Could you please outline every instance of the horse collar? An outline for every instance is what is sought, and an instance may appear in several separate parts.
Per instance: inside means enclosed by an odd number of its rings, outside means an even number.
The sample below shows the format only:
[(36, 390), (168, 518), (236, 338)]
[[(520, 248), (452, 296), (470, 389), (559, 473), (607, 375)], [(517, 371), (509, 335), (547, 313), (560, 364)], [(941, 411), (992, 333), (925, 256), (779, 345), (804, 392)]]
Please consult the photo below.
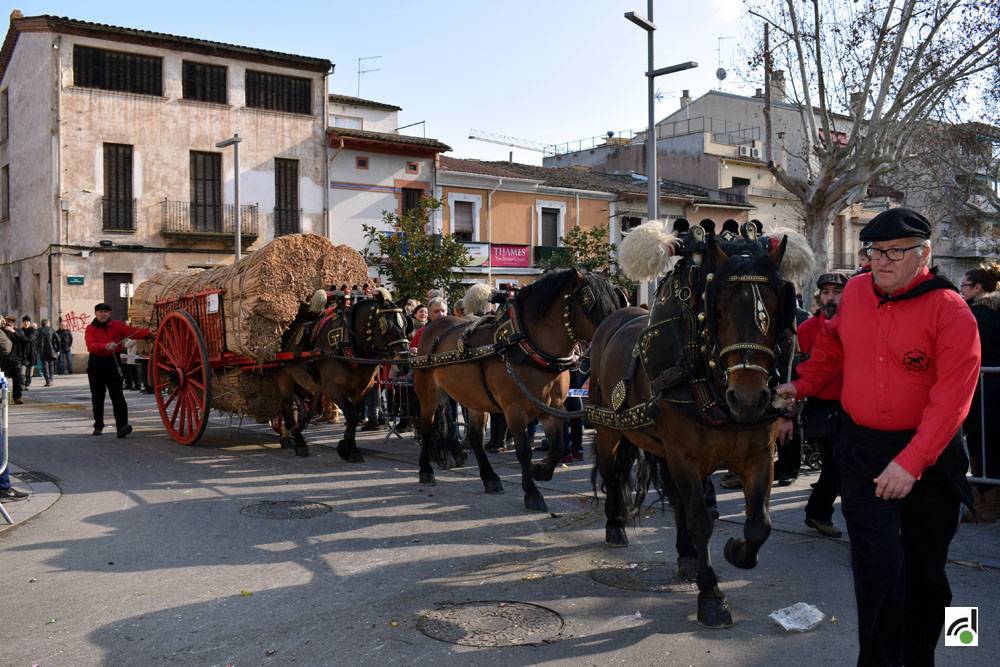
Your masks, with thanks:
[(526, 359), (541, 370), (548, 372), (561, 372), (570, 368), (576, 364), (577, 358), (574, 354), (564, 357), (557, 357), (540, 350), (521, 323), (518, 311), (514, 302), (510, 302), (497, 317), (497, 345), (504, 349), (517, 348)]

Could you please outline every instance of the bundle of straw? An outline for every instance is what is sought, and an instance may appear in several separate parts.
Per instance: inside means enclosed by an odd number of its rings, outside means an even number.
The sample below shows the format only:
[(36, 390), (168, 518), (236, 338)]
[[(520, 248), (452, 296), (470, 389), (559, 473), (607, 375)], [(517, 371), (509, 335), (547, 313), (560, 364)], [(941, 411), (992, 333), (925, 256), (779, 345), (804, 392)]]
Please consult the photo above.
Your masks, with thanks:
[(310, 234), (295, 234), (276, 238), (256, 252), (243, 258), (238, 264), (207, 269), (156, 273), (137, 287), (130, 312), (133, 325), (156, 327), (154, 303), (164, 299), (216, 289), (223, 291), (222, 297), (227, 351), (258, 361), (269, 361), (279, 351), (281, 337), (316, 290), (343, 285), (362, 285), (368, 281), (367, 267), (359, 252), (348, 246), (335, 246), (326, 238)]

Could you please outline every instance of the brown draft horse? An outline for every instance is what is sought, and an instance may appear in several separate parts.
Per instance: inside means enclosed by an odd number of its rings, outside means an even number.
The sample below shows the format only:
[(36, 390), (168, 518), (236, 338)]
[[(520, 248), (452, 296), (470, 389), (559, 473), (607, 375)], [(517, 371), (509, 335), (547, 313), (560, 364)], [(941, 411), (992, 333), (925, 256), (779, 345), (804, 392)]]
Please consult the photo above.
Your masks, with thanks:
[[(723, 552), (728, 562), (747, 570), (757, 565), (758, 552), (771, 531), (768, 510), (775, 436), (769, 381), (783, 352), (774, 351), (789, 340), (789, 284), (778, 275), (786, 241), (766, 252), (755, 242), (745, 242), (740, 249), (750, 253), (729, 255), (710, 237), (700, 274), (703, 281), (685, 296), (701, 310), (696, 320), (707, 325), (699, 332), (701, 357), (731, 418), (724, 426), (701, 421), (670, 392), (657, 393), (652, 425), (638, 428), (597, 426), (595, 481), (599, 471), (606, 494), (606, 542), (612, 546), (627, 546), (624, 524), (636, 513), (645, 491), (640, 489), (629, 508), (629, 488), (633, 465), (637, 460), (641, 474), (646, 458), (658, 466), (663, 489), (675, 511), (677, 529), (678, 573), (699, 585), (697, 621), (712, 628), (732, 625), (732, 617), (711, 565), (709, 541), (714, 526), (703, 493), (703, 481), (722, 465), (739, 475), (745, 495), (746, 519), (743, 539), (730, 539)], [(615, 403), (612, 392), (623, 380), (629, 388), (625, 406), (634, 406), (650, 400), (653, 392), (641, 364), (630, 361), (641, 334), (648, 324), (666, 320), (665, 295), (678, 287), (667, 276), (661, 284), (651, 314), (635, 307), (619, 311), (602, 323), (593, 339), (590, 394), (590, 405), (605, 406)], [(637, 453), (635, 446), (649, 454)]]
[[(318, 352), (319, 356), (303, 361), (294, 361), (282, 367), (276, 377), (282, 400), (282, 446), (287, 447), (294, 442), (296, 456), (308, 456), (308, 449), (302, 432), (322, 401), (303, 399), (302, 392), (312, 397), (323, 395), (341, 408), (345, 418), (345, 433), (336, 450), (343, 460), (362, 463), (363, 457), (356, 445), (355, 435), (363, 399), (372, 388), (379, 365), (371, 361), (398, 359), (408, 351), (408, 320), (401, 309), (395, 306), (384, 291), (379, 290), (372, 297), (359, 300), (345, 312), (337, 311), (310, 322), (312, 331), (293, 328), (292, 338), (282, 349), (287, 352)], [(354, 362), (342, 357), (356, 357), (366, 362)]]
[[(451, 447), (442, 435), (440, 402), (448, 395), (469, 410), (468, 433), (486, 493), (503, 493), (503, 484), (493, 469), (483, 448), (484, 414), (503, 412), (516, 445), (517, 459), (521, 466), (525, 508), (534, 511), (547, 511), (547, 505), (533, 480), (548, 481), (563, 453), (562, 418), (544, 414), (520, 388), (508, 372), (507, 363), (533, 397), (548, 406), (561, 408), (569, 390), (568, 368), (575, 362), (574, 349), (578, 340), (590, 340), (599, 323), (619, 307), (619, 296), (610, 283), (600, 276), (571, 269), (548, 274), (519, 291), (514, 300), (501, 308), (494, 323), (477, 326), (468, 333), (469, 320), (445, 316), (429, 324), (419, 340), (418, 356), (481, 347), (498, 342), (498, 354), (472, 361), (414, 369), (414, 388), (421, 408), (417, 426), (421, 444), (419, 483), (434, 484), (432, 460), (447, 468)], [(547, 461), (532, 466), (532, 450), (527, 438), (527, 426), (531, 420), (542, 417), (549, 446)]]

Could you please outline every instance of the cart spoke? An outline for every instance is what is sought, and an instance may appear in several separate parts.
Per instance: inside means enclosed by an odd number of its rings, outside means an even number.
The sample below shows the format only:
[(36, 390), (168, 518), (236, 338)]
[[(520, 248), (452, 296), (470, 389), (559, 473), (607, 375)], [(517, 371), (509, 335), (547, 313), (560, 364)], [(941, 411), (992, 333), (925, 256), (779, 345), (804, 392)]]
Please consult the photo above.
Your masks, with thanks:
[(177, 418), (178, 413), (182, 405), (182, 401), (183, 397), (181, 395), (180, 400), (175, 402), (169, 421), (172, 427), (176, 430)]
[(168, 408), (173, 400), (178, 396), (180, 389), (176, 387), (169, 393), (168, 397), (164, 401), (164, 408)]

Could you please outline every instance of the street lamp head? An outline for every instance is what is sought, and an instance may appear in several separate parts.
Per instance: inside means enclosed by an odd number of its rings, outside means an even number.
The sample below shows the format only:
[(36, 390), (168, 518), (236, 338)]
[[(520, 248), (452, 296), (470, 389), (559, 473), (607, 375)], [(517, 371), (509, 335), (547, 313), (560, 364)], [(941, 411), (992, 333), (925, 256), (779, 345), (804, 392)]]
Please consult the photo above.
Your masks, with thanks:
[(654, 23), (641, 16), (637, 16), (635, 12), (626, 12), (624, 15), (625, 18), (639, 27), (648, 32), (656, 31), (656, 27)]
[(224, 148), (240, 143), (242, 140), (237, 133), (231, 138), (218, 142), (215, 145), (216, 148)]

